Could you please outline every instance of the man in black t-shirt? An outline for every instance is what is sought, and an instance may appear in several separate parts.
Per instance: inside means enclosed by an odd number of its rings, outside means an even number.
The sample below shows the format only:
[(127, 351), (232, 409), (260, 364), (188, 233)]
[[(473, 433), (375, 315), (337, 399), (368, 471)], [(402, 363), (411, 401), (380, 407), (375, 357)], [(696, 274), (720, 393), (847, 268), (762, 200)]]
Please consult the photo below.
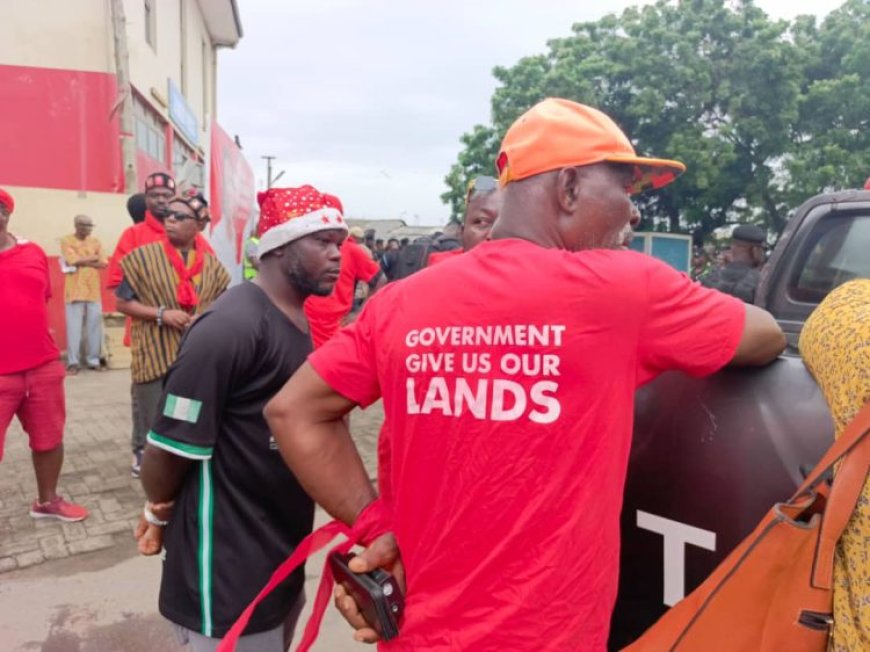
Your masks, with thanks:
[[(211, 651), (287, 555), (313, 529), (313, 504), (284, 464), (263, 417), (263, 408), (313, 350), (302, 306), (307, 295), (328, 295), (339, 275), (340, 247), (348, 232), (338, 199), (306, 186), (296, 189), (272, 189), (257, 196), (261, 206), (259, 254), (261, 265), (257, 279), (228, 290), (188, 329), (176, 360), (165, 377), (159, 413), (149, 433), (142, 466), (142, 481), (148, 500), (136, 534), (142, 554), (157, 554), (165, 542), (166, 551), (159, 600), (160, 612), (175, 625), (180, 643), (189, 643), (194, 652)], [(237, 650), (286, 651), (303, 604), (304, 569), (300, 568), (257, 609)]]

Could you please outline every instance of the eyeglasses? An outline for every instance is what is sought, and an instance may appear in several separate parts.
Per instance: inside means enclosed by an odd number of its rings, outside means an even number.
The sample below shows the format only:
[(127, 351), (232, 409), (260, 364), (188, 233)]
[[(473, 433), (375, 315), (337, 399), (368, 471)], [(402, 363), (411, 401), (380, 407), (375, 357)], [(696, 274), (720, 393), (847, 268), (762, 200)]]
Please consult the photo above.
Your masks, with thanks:
[(470, 181), (467, 188), (466, 197), (466, 203), (479, 194), (491, 192), (497, 189), (498, 185), (498, 181), (493, 177), (481, 175)]
[(169, 212), (166, 216), (167, 218), (171, 217), (177, 221), (183, 221), (188, 219), (195, 220), (199, 219), (194, 215), (189, 215), (183, 212), (178, 211), (176, 212)]

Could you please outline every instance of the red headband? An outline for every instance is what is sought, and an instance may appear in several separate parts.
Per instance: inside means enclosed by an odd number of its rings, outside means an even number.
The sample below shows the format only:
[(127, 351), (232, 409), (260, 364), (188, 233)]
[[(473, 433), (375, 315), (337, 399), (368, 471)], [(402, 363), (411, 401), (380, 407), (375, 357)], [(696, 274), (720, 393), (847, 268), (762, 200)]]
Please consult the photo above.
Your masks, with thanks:
[(0, 204), (4, 205), (10, 215), (14, 210), (15, 203), (13, 198), (8, 192), (1, 188), (0, 189)]

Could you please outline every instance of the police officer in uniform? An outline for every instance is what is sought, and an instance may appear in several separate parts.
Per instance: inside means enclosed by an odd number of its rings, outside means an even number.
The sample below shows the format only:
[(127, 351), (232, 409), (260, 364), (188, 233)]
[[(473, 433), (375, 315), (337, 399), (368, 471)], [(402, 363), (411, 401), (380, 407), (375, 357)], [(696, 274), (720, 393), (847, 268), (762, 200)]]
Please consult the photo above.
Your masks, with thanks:
[(718, 266), (709, 273), (699, 279), (702, 285), (734, 296), (748, 303), (754, 303), (755, 293), (760, 277), (760, 273), (765, 261), (764, 248), (767, 236), (763, 229), (755, 225), (741, 225), (733, 229), (731, 247), (724, 253), (725, 263)]

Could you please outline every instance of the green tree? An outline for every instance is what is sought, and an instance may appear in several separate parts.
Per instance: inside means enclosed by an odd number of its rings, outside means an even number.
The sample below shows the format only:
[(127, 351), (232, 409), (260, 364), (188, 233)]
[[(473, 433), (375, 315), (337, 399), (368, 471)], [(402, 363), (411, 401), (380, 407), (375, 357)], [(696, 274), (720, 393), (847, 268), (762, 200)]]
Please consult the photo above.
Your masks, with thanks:
[(799, 118), (794, 131), (794, 147), (784, 159), (785, 172), (781, 183), (783, 200), (792, 207), (814, 193), (860, 187), (870, 173), (870, 3), (866, 0), (851, 0), (833, 12), (818, 27), (812, 17), (799, 17), (793, 29), (795, 43), (805, 58), (804, 64), (806, 72), (799, 104)]
[[(464, 147), (446, 179), (449, 189), (443, 198), (459, 216), (464, 181), (482, 167), (491, 169), (501, 137), (510, 124), (537, 101), (549, 96), (565, 97), (602, 108), (630, 135), (639, 153), (678, 158), (689, 166), (684, 178), (663, 190), (638, 197), (646, 229), (708, 232), (735, 219), (757, 221), (779, 231), (801, 185), (809, 183), (809, 172), (800, 179), (793, 172), (803, 168), (830, 181), (843, 181), (842, 168), (859, 158), (860, 143), (830, 132), (830, 117), (820, 116), (816, 105), (823, 104), (829, 113), (850, 111), (825, 93), (835, 83), (838, 91), (858, 88), (862, 72), (865, 86), (870, 44), (854, 52), (855, 39), (867, 40), (867, 0), (851, 0), (818, 29), (812, 19), (802, 18), (794, 24), (771, 20), (749, 0), (734, 2), (722, 0), (661, 0), (654, 5), (628, 9), (620, 15), (574, 25), (570, 37), (549, 41), (547, 53), (521, 59), (514, 67), (493, 70), (499, 84), (492, 98), (491, 126), (478, 125), (462, 139)], [(811, 134), (822, 133), (826, 148), (842, 147), (828, 173), (819, 172), (817, 146), (805, 147)], [(869, 115), (865, 99), (852, 101), (850, 128)], [(824, 187), (816, 184), (802, 194), (801, 199)]]

